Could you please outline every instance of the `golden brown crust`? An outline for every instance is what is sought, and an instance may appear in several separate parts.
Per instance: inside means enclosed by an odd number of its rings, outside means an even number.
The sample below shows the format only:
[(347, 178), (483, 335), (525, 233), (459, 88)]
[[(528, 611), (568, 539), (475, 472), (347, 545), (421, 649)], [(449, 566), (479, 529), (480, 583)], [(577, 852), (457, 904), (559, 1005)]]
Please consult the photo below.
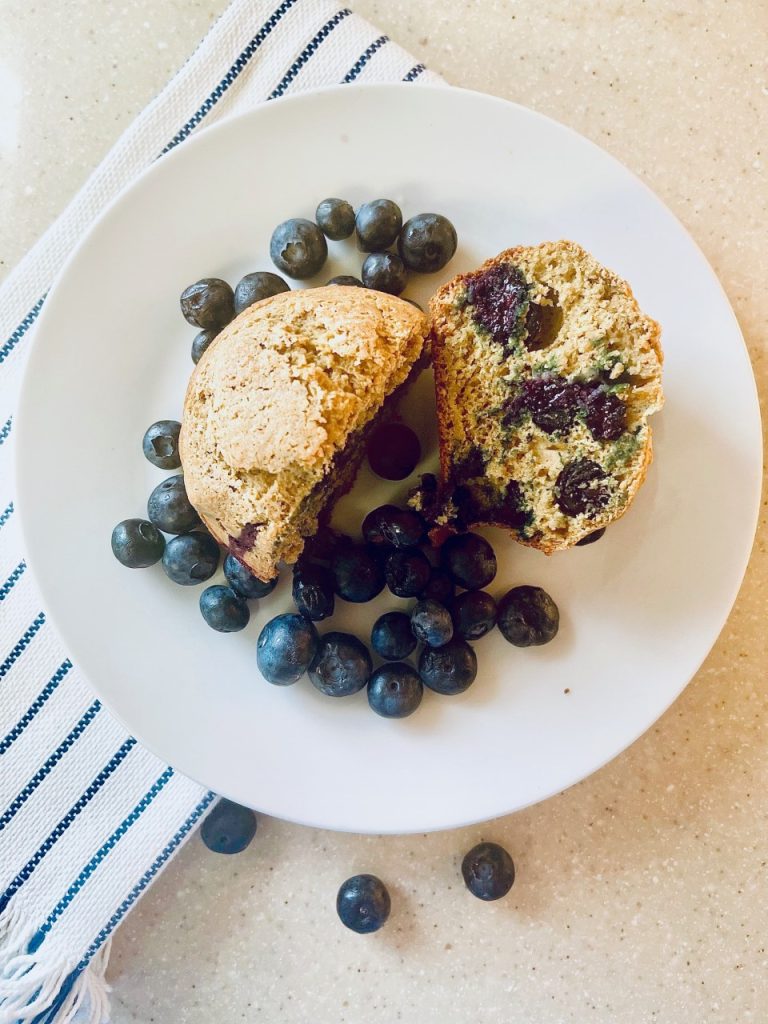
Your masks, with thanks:
[(188, 496), (213, 536), (227, 546), (262, 580), (274, 577), (279, 560), (295, 561), (305, 540), (317, 527), (317, 518), (335, 481), (334, 459), (375, 416), (389, 394), (404, 382), (423, 351), (427, 318), (408, 302), (372, 290), (333, 286), (281, 293), (248, 308), (215, 338), (192, 373), (185, 400), (180, 445)]
[[(533, 452), (538, 444), (547, 460), (549, 497), (540, 497), (535, 479), (530, 483), (528, 496), (538, 503), (536, 520), (546, 526), (529, 533), (510, 531), (521, 543), (549, 553), (571, 547), (588, 534), (622, 517), (645, 479), (652, 457), (652, 439), (647, 417), (662, 406), (660, 325), (642, 313), (627, 282), (600, 265), (575, 242), (564, 241), (509, 249), (485, 262), (477, 271), (457, 276), (436, 292), (429, 303), (439, 437), (442, 497), (449, 500), (454, 461), (462, 444), (475, 441), (480, 426), (488, 438), (481, 411), (467, 407), (480, 404), (478, 396), (492, 409), (496, 379), (505, 375), (508, 382), (549, 368), (543, 359), (563, 363), (551, 369), (570, 379), (584, 379), (594, 371), (596, 339), (610, 341), (613, 327), (624, 348), (635, 359), (638, 387), (631, 390), (632, 414), (637, 442), (620, 483), (620, 500), (592, 516), (569, 519), (552, 506), (552, 476), (565, 459), (583, 454), (594, 459), (594, 443), (584, 427), (564, 441), (549, 438), (536, 428), (527, 428)], [(534, 289), (554, 286), (566, 305), (564, 330), (547, 353), (526, 353), (499, 368), (498, 354), (476, 328), (469, 327), (461, 309), (468, 284), (477, 274), (505, 264), (521, 266)], [(517, 475), (521, 461), (539, 465), (532, 454), (518, 449), (508, 458), (507, 479)], [(510, 529), (492, 510), (472, 518), (471, 525), (489, 525)], [(466, 380), (487, 373), (483, 385), (471, 390)], [(471, 347), (476, 341), (480, 349), (485, 343), (484, 356), (472, 362)], [(582, 280), (591, 290), (586, 297), (578, 291)], [(442, 521), (450, 522), (450, 512)]]

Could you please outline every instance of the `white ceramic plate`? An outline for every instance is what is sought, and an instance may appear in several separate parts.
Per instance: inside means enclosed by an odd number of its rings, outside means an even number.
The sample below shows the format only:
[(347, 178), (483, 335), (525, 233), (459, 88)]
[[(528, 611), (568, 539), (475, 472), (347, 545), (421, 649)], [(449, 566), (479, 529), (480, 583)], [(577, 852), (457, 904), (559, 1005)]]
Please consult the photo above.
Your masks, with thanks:
[[(237, 801), (285, 818), (340, 830), (403, 832), (453, 826), (509, 812), (561, 790), (597, 769), (646, 730), (690, 680), (723, 626), (746, 567), (756, 521), (761, 475), (760, 423), (753, 376), (736, 320), (710, 267), (679, 223), (631, 173), (586, 139), (536, 113), (487, 96), (437, 87), (344, 87), (269, 104), (205, 132), (157, 163), (107, 211), (72, 258), (40, 315), (18, 419), (19, 497), (29, 559), (64, 643), (99, 695), (132, 733), (174, 767)], [(500, 560), (494, 594), (520, 583), (542, 584), (555, 598), (563, 614), (560, 635), (547, 648), (511, 648), (497, 632), (478, 642), (479, 677), (459, 698), (427, 694), (419, 712), (405, 722), (385, 721), (369, 711), (364, 693), (338, 701), (320, 696), (306, 679), (287, 689), (267, 685), (256, 670), (255, 640), (265, 620), (291, 605), (287, 581), (259, 608), (246, 632), (222, 636), (205, 627), (197, 608), (199, 589), (174, 587), (159, 568), (128, 572), (112, 558), (108, 538), (117, 520), (144, 514), (146, 495), (162, 477), (141, 455), (142, 432), (154, 419), (180, 417), (193, 331), (180, 317), (177, 295), (193, 279), (216, 275), (234, 282), (246, 271), (269, 268), (268, 242), (273, 225), (290, 216), (312, 216), (318, 199), (394, 197), (408, 215), (429, 209), (445, 212), (457, 226), (461, 246), (447, 273), (419, 279), (409, 293), (422, 301), (444, 279), (511, 245), (574, 238), (631, 282), (642, 308), (663, 324), (667, 405), (654, 423), (657, 459), (630, 513), (594, 545), (548, 558), (489, 530)], [(402, 498), (407, 485), (383, 485), (365, 470), (340, 511), (341, 522), (353, 527), (377, 503)], [(433, 414), (427, 377), (407, 403), (407, 416), (434, 455)], [(334, 625), (366, 633), (378, 613), (401, 603), (383, 595), (372, 606), (343, 605)], [(350, 243), (335, 243), (322, 281), (339, 272), (358, 272), (360, 258)]]

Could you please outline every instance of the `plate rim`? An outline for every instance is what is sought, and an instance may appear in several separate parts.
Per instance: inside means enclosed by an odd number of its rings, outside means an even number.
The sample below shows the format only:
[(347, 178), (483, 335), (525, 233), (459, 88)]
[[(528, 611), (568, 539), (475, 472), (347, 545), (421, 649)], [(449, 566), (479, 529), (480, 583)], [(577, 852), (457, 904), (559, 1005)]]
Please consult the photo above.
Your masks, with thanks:
[[(327, 95), (402, 92), (417, 84), (420, 91), (443, 95), (460, 93), (486, 104), (515, 109), (526, 117), (541, 120), (587, 145), (628, 177), (662, 209), (698, 255), (733, 322), (751, 383), (752, 410), (755, 414), (754, 461), (758, 470), (754, 475), (751, 528), (744, 531), (738, 568), (713, 640), (687, 678), (671, 693), (668, 701), (626, 742), (621, 739), (608, 755), (584, 775), (505, 810), (494, 813), (493, 817), (505, 816), (552, 798), (589, 778), (631, 747), (668, 711), (696, 675), (718, 641), (731, 614), (749, 565), (757, 531), (763, 488), (763, 454), (762, 419), (756, 379), (744, 335), (728, 295), (703, 250), (679, 218), (653, 189), (612, 153), (572, 127), (523, 104), (477, 90), (441, 84), (357, 82), (307, 90), (259, 104), (250, 110), (228, 116), (207, 126), (148, 165), (106, 204), (68, 255), (48, 291), (46, 300), (56, 293), (72, 266), (103, 222), (145, 181), (206, 139), (259, 116), (264, 109), (299, 105)], [(37, 342), (39, 329), (50, 317), (51, 302), (45, 301), (32, 333), (16, 401), (12, 451), (12, 477), (18, 517), (18, 526), (25, 558), (41, 596), (49, 624), (68, 653), (71, 646), (49, 608), (45, 571), (40, 573), (36, 555), (30, 546), (24, 510), (27, 505), (20, 455), (27, 422), (34, 414), (31, 397), (33, 373), (42, 351)], [(406, 828), (359, 828), (337, 825), (274, 811), (264, 812), (293, 823), (340, 832), (403, 835), (460, 828), (490, 819), (484, 815), (450, 823)], [(142, 737), (143, 730), (129, 726), (83, 669), (79, 669), (82, 677), (120, 726), (162, 762), (169, 763), (165, 755)], [(173, 769), (207, 789), (209, 785), (184, 769)]]

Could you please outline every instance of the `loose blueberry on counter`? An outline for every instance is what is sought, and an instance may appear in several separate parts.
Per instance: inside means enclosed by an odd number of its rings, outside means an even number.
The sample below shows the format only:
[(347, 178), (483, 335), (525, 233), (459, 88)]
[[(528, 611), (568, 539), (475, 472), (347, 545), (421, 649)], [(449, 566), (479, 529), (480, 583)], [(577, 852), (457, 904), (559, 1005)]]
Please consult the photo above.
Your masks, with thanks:
[(370, 679), (367, 692), (369, 705), (374, 712), (383, 717), (392, 718), (403, 718), (412, 714), (420, 705), (423, 694), (423, 684), (417, 672), (410, 665), (400, 662), (391, 662), (375, 670)]
[(234, 592), (245, 600), (264, 598), (274, 590), (278, 582), (278, 576), (266, 582), (257, 577), (241, 562), (234, 556), (230, 554), (225, 558), (223, 568), (227, 581)]
[(365, 287), (374, 290), (397, 296), (403, 291), (407, 283), (407, 270), (401, 258), (392, 252), (375, 252), (368, 255), (362, 265), (362, 280)]
[(431, 599), (427, 599), (418, 601), (411, 613), (411, 629), (417, 640), (434, 648), (438, 648), (448, 643), (453, 636), (454, 628), (450, 612), (445, 606)]
[(425, 524), (418, 513), (409, 509), (402, 509), (392, 505), (383, 505), (371, 511), (365, 518), (362, 525), (362, 534), (367, 543), (377, 547), (411, 548), (420, 543), (425, 533)]
[(497, 618), (497, 608), (495, 600), (486, 591), (466, 591), (457, 597), (452, 608), (455, 635), (465, 640), (476, 640), (490, 632), (496, 624)]
[(342, 923), (351, 930), (361, 934), (371, 933), (380, 929), (390, 916), (391, 902), (387, 888), (381, 880), (371, 874), (360, 874), (347, 879), (340, 887), (337, 897), (337, 913)]
[(254, 272), (245, 275), (237, 284), (234, 291), (234, 310), (236, 315), (256, 302), (290, 290), (288, 283), (282, 277), (270, 272)]
[(314, 222), (301, 218), (292, 218), (280, 224), (273, 232), (270, 243), (270, 256), (279, 270), (295, 279), (304, 279), (314, 276), (323, 266), (327, 257), (327, 242), (321, 230)]
[(410, 616), (398, 610), (381, 615), (374, 624), (371, 634), (371, 644), (375, 652), (385, 659), (395, 661), (405, 658), (416, 648), (417, 642), (411, 628)]
[(143, 452), (148, 461), (153, 465), (164, 470), (178, 469), (181, 464), (179, 452), (179, 437), (181, 425), (178, 421), (168, 420), (162, 420), (154, 423), (145, 432), (142, 443)]
[(173, 582), (185, 586), (196, 585), (209, 579), (217, 570), (220, 554), (218, 544), (209, 534), (201, 532), (191, 532), (172, 538), (166, 545), (162, 561), (164, 572)]
[(250, 612), (245, 600), (240, 597), (229, 587), (218, 585), (214, 585), (206, 588), (201, 594), (199, 603), (201, 614), (209, 626), (217, 631), (226, 633), (240, 631), (248, 624), (250, 617)]
[(213, 852), (230, 855), (240, 853), (250, 844), (257, 830), (257, 819), (255, 813), (250, 809), (226, 799), (221, 799), (204, 820), (201, 829), (201, 838), (206, 847)]
[(363, 603), (371, 600), (379, 594), (384, 587), (385, 581), (382, 565), (374, 552), (365, 546), (352, 544), (343, 546), (334, 553), (331, 564), (336, 594), (348, 602)]
[(304, 674), (311, 664), (319, 645), (319, 636), (313, 624), (302, 615), (286, 613), (277, 616), (265, 624), (259, 636), (257, 644), (257, 662), (259, 670), (266, 680), (272, 684), (284, 686), (293, 684)]
[(474, 896), (485, 901), (493, 901), (501, 898), (509, 892), (515, 880), (515, 870), (513, 860), (504, 848), (495, 843), (484, 842), (477, 845), (466, 854), (462, 862), (462, 874), (467, 888)]
[(391, 592), (396, 596), (404, 598), (415, 597), (423, 590), (430, 578), (432, 567), (425, 555), (418, 549), (393, 550), (387, 557), (385, 563), (385, 580)]
[(368, 460), (373, 473), (386, 480), (403, 480), (413, 472), (421, 457), (421, 446), (418, 436), (407, 425), (399, 423), (386, 423), (376, 428), (369, 439), (367, 447)]
[(194, 364), (198, 363), (203, 354), (220, 331), (219, 329), (202, 330), (197, 334), (193, 340), (191, 348), (191, 357)]
[(349, 275), (339, 275), (330, 279), (327, 283), (327, 285), (354, 287), (365, 287), (363, 283), (359, 278)]
[(301, 558), (296, 564), (293, 571), (292, 596), (298, 611), (312, 621), (320, 621), (331, 616), (335, 607), (334, 584), (334, 577), (328, 568)]
[(144, 568), (155, 564), (162, 558), (165, 547), (165, 539), (152, 523), (142, 519), (127, 519), (116, 525), (112, 532), (111, 545), (113, 554), (122, 565), (131, 568)]
[(559, 610), (552, 598), (541, 588), (533, 586), (518, 586), (509, 591), (498, 603), (498, 627), (507, 641), (518, 647), (526, 647), (546, 644), (556, 636), (559, 628)]
[(468, 590), (482, 589), (494, 579), (497, 569), (496, 557), (492, 547), (483, 537), (473, 533), (467, 533), (449, 537), (440, 550), (442, 564), (453, 580), (460, 586)]
[(587, 535), (577, 542), (575, 546), (587, 546), (594, 543), (603, 537), (606, 531), (606, 527), (603, 527)]
[(316, 210), (316, 222), (327, 238), (336, 241), (350, 237), (355, 229), (355, 213), (351, 204), (344, 200), (337, 198), (327, 198), (319, 203)]
[(357, 212), (355, 224), (359, 249), (364, 252), (380, 252), (386, 250), (397, 238), (402, 226), (402, 214), (400, 209), (393, 201), (385, 199), (378, 199), (362, 205)]
[(446, 695), (454, 695), (465, 691), (475, 680), (477, 673), (477, 659), (474, 650), (464, 640), (454, 639), (437, 649), (430, 647), (424, 648), (419, 659), (419, 674), (424, 684), (434, 691)]
[(446, 606), (447, 607), (451, 605), (455, 596), (455, 584), (451, 578), (445, 570), (438, 568), (432, 568), (430, 578), (421, 594), (418, 596), (422, 599), (432, 599)]
[(451, 222), (445, 217), (439, 214), (426, 213), (412, 217), (405, 224), (400, 233), (398, 246), (400, 255), (407, 267), (420, 273), (432, 273), (440, 270), (452, 259), (457, 247), (457, 233)]
[(367, 647), (355, 636), (341, 632), (330, 632), (321, 636), (318, 648), (308, 672), (310, 680), (317, 690), (328, 696), (339, 697), (348, 696), (366, 687), (372, 671), (372, 660)]
[(202, 329), (220, 329), (228, 324), (234, 317), (234, 295), (231, 287), (227, 282), (217, 278), (209, 278), (200, 280), (186, 288), (181, 294), (180, 303), (182, 313), (187, 322)]
[(148, 500), (148, 518), (156, 527), (164, 532), (174, 534), (183, 534), (199, 524), (201, 519), (188, 498), (183, 475), (179, 474), (167, 478), (155, 487)]

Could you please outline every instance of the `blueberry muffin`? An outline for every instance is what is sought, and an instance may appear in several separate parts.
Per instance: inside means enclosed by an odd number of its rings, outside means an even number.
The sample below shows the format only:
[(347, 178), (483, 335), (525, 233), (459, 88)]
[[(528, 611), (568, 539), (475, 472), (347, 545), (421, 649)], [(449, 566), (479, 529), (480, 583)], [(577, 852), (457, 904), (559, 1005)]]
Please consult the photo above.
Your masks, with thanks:
[(388, 295), (353, 287), (333, 286), (281, 293), (250, 306), (217, 335), (196, 366), (187, 389), (180, 439), (180, 451), (188, 496), (211, 533), (263, 581), (275, 577), (279, 561), (295, 562), (306, 539), (316, 531), (319, 517), (352, 483), (365, 450), (365, 437), (420, 369), (425, 348), (426, 317), (409, 303)]
[(624, 514), (643, 481), (652, 457), (650, 415), (662, 407), (660, 326), (642, 313), (628, 285), (574, 242), (561, 241), (507, 250), (472, 272), (456, 277), (437, 292), (430, 303), (432, 343), (440, 437), (441, 480), (426, 479), (412, 502), (433, 520), (436, 536), (479, 523), (509, 529), (521, 542), (548, 553), (567, 548)]

